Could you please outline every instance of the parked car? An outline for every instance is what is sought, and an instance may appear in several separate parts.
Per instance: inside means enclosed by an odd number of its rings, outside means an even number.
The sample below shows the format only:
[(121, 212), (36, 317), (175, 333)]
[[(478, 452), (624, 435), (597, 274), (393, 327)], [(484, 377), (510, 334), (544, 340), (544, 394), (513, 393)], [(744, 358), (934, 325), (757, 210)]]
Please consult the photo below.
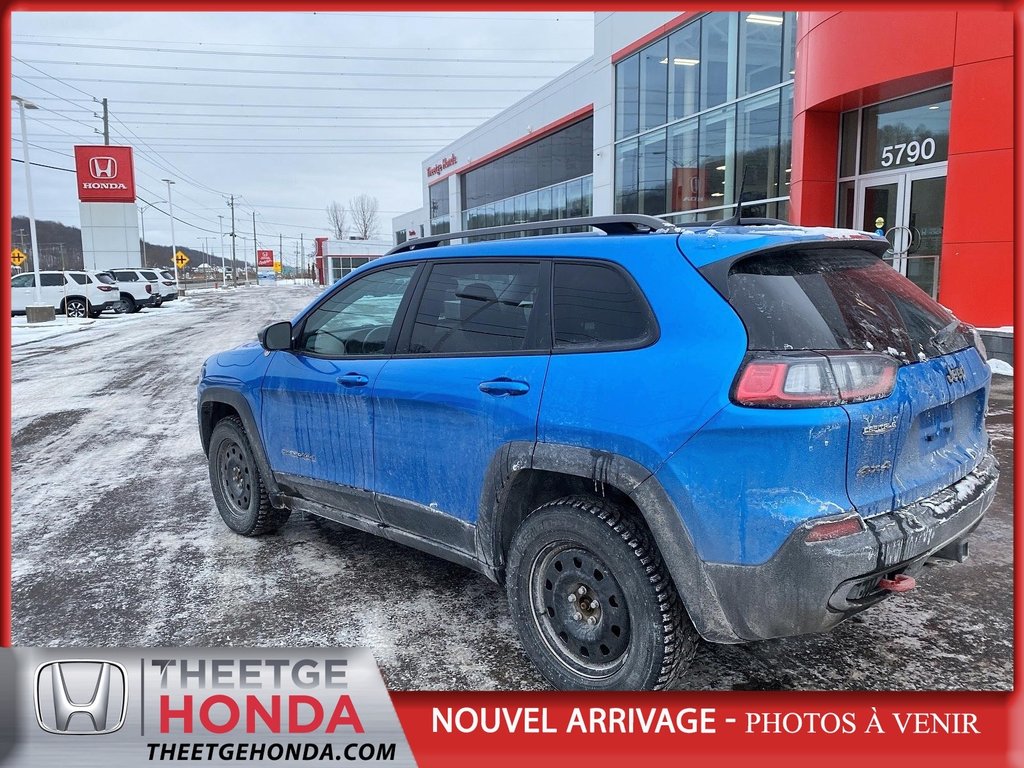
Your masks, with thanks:
[[(40, 292), (43, 303), (51, 304), (57, 312), (76, 318), (97, 317), (105, 310), (117, 310), (120, 305), (120, 296), (117, 282), (109, 273), (97, 271), (40, 271)], [(11, 301), (12, 315), (26, 314), (26, 307), (36, 303), (34, 272), (15, 275), (11, 280)]]
[(161, 302), (176, 300), (179, 295), (179, 285), (171, 271), (165, 269), (158, 271), (159, 279), (159, 287)]
[[(144, 307), (155, 307), (160, 305), (161, 301), (159, 286), (159, 277), (155, 271), (135, 268), (118, 268), (109, 270), (118, 282), (121, 290), (121, 297), (123, 312), (134, 313), (139, 311)], [(146, 276), (148, 272), (152, 277)]]
[(201, 368), (197, 411), (216, 505), (228, 527), (246, 536), (271, 532), (297, 510), (334, 520), (463, 564), (504, 585), (525, 650), (550, 682), (558, 688), (657, 689), (679, 682), (699, 641), (734, 643), (823, 631), (896, 593), (910, 589), (930, 558), (963, 561), (971, 535), (992, 501), (999, 472), (984, 425), (991, 375), (979, 335), (882, 260), (889, 243), (871, 234), (758, 220), (675, 227), (649, 216), (621, 216), (557, 221), (548, 227), (589, 225), (607, 232), (440, 245), (448, 239), (518, 233), (543, 227), (536, 222), (411, 240), (339, 281), (293, 319), (265, 327), (255, 343), (212, 356)]

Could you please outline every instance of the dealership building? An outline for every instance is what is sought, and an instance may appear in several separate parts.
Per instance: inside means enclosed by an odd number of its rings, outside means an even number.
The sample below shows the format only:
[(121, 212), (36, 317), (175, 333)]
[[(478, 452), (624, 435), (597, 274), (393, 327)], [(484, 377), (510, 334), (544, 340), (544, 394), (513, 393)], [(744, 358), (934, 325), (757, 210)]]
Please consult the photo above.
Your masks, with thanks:
[(392, 220), (396, 243), (415, 236), (594, 214), (644, 213), (678, 223), (728, 218), (742, 202), (744, 215), (776, 217), (804, 225), (841, 226), (885, 234), (891, 243), (891, 265), (969, 322), (989, 328), (1013, 323), (1013, 15), (1009, 12), (930, 10), (926, 11), (784, 12), (595, 13), (594, 55), (422, 162), (423, 207)]

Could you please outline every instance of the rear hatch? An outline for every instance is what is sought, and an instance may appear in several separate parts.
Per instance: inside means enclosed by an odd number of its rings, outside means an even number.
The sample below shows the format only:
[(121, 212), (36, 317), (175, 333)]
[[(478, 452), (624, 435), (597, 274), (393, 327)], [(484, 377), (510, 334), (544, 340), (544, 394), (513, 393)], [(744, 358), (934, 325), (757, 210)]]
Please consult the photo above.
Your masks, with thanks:
[[(846, 480), (849, 497), (861, 515), (868, 517), (907, 505), (954, 483), (977, 467), (988, 445), (984, 425), (990, 372), (978, 350), (973, 329), (957, 320), (951, 313), (863, 247), (821, 246), (774, 249), (732, 263), (726, 283), (729, 301), (747, 326), (750, 359), (825, 359), (809, 366), (815, 375), (831, 379), (832, 400), (818, 405), (840, 405), (851, 418)], [(793, 401), (788, 407), (805, 407), (813, 403)]]

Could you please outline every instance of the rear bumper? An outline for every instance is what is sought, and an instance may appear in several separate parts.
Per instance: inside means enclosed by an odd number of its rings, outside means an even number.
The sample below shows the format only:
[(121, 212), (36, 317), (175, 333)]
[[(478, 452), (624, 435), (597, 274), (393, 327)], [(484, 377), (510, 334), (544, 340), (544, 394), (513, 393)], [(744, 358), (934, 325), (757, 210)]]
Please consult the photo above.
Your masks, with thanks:
[(952, 486), (901, 509), (866, 519), (863, 532), (828, 541), (806, 543), (807, 525), (799, 527), (772, 558), (757, 567), (705, 562), (704, 566), (724, 614), (733, 629), (736, 638), (708, 638), (726, 642), (755, 640), (825, 631), (890, 595), (878, 586), (880, 580), (902, 574), (914, 576), (935, 553), (953, 543), (965, 540), (979, 523), (992, 502), (999, 474), (996, 458), (988, 452), (976, 469)]

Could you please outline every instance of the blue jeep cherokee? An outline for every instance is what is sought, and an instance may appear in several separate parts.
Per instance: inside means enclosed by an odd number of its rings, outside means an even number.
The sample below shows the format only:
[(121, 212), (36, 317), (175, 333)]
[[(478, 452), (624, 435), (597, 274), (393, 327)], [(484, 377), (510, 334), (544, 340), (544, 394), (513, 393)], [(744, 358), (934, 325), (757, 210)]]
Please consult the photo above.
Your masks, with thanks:
[[(468, 566), (504, 585), (524, 647), (549, 681), (559, 688), (642, 689), (670, 687), (688, 667), (698, 639), (732, 643), (823, 631), (892, 594), (910, 588), (928, 558), (965, 559), (968, 539), (991, 502), (999, 472), (984, 431), (990, 373), (978, 334), (885, 263), (886, 240), (850, 230), (812, 229), (757, 219), (677, 228), (649, 216), (617, 216), (474, 230), (472, 243), (444, 246), (455, 234), (412, 240), (342, 279), (292, 320), (263, 328), (259, 342), (213, 356), (205, 363), (198, 389), (199, 423), (217, 507), (229, 527), (246, 536), (274, 531), (295, 509), (368, 531)], [(494, 234), (587, 225), (605, 233), (489, 239)]]

